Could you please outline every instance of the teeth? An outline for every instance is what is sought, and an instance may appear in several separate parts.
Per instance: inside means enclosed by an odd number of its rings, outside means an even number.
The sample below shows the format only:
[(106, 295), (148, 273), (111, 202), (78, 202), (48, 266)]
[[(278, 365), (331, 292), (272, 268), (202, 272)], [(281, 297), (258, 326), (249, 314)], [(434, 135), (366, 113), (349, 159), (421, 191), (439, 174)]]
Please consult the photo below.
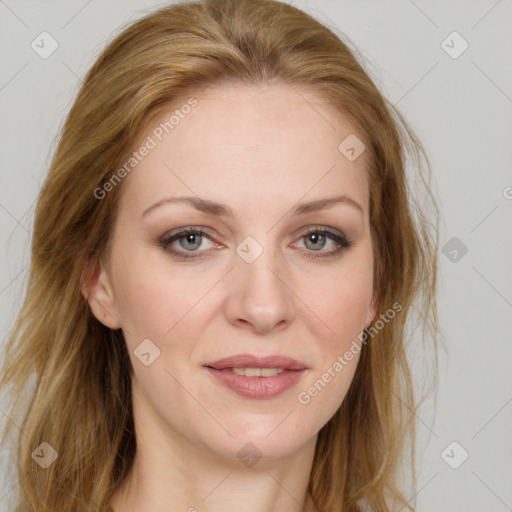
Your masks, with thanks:
[(283, 372), (284, 370), (280, 368), (232, 368), (231, 371), (239, 375), (243, 375), (247, 377), (258, 377), (256, 376), (269, 377), (274, 376)]

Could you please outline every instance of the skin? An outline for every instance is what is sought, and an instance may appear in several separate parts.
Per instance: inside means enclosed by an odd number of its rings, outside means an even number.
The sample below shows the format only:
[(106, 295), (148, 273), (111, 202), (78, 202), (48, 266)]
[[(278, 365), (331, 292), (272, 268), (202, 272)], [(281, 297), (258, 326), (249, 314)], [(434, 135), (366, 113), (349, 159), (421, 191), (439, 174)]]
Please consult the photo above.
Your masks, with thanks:
[[(114, 512), (207, 511), (243, 510), (247, 512), (314, 511), (307, 489), (318, 431), (325, 425), (343, 401), (356, 369), (359, 353), (307, 404), (300, 403), (296, 395), (312, 386), (373, 320), (377, 311), (372, 299), (373, 259), (369, 220), (369, 192), (364, 155), (351, 162), (337, 149), (342, 139), (355, 132), (349, 122), (312, 91), (293, 89), (287, 85), (256, 86), (220, 84), (194, 96), (199, 103), (124, 179), (109, 255), (99, 262), (86, 292), (93, 314), (106, 326), (123, 331), (134, 370), (132, 382), (137, 451), (133, 468), (125, 485), (115, 492), (112, 502)], [(298, 359), (308, 366), (297, 386), (272, 399), (245, 398), (224, 387), (202, 365), (240, 352), (261, 355), (280, 354)], [(224, 203), (234, 211), (234, 218), (222, 218), (198, 211), (188, 205), (166, 203), (143, 216), (143, 212), (163, 198), (191, 195)], [(289, 212), (297, 203), (344, 194), (352, 198), (362, 209), (344, 203), (293, 218)], [(331, 259), (320, 257), (339, 248), (330, 238), (318, 244), (303, 232), (312, 225), (344, 233), (354, 244)], [(202, 227), (213, 240), (203, 237), (191, 242), (184, 237), (164, 248), (159, 242), (165, 235), (187, 226)], [(143, 339), (150, 339), (160, 350), (160, 356), (146, 367), (133, 353)], [(249, 264), (235, 250), (248, 235), (256, 239), (264, 252)], [(251, 468), (243, 464), (236, 454), (249, 441), (263, 454)], [(170, 247), (186, 255), (202, 253), (202, 257), (188, 261), (174, 259)], [(174, 111), (176, 104), (155, 121), (155, 127)]]

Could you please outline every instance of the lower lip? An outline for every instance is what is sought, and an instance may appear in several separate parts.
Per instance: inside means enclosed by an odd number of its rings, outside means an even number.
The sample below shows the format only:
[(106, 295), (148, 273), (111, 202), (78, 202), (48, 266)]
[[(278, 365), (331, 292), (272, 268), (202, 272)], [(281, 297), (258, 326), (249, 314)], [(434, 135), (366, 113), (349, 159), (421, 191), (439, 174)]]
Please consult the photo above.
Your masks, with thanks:
[(209, 372), (227, 387), (236, 393), (247, 398), (260, 399), (272, 398), (279, 395), (297, 384), (305, 370), (286, 370), (281, 373), (274, 376), (266, 377), (256, 376), (258, 377), (247, 377), (243, 375), (239, 375), (229, 370), (219, 370), (208, 367), (206, 367)]

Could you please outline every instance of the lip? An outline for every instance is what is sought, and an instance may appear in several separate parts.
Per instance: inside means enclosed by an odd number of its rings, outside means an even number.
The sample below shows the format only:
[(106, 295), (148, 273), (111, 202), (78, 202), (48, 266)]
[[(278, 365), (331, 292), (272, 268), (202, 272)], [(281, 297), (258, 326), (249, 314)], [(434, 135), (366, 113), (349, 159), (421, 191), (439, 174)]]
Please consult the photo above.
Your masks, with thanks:
[(236, 355), (227, 357), (213, 362), (207, 363), (204, 366), (219, 370), (222, 370), (228, 368), (239, 368), (243, 367), (258, 368), (281, 368), (285, 370), (293, 370), (298, 371), (307, 369), (307, 366), (299, 361), (292, 358), (280, 355), (260, 356), (256, 356), (249, 354), (238, 354)]
[(297, 384), (305, 370), (285, 370), (280, 374), (270, 377), (248, 377), (236, 374), (229, 369), (218, 370), (210, 367), (205, 368), (222, 384), (237, 394), (247, 398), (260, 399), (268, 399), (278, 396)]
[[(238, 354), (203, 365), (219, 382), (237, 394), (247, 398), (258, 399), (268, 399), (278, 396), (297, 384), (308, 366), (292, 358), (279, 355), (261, 357), (248, 354)], [(241, 368), (239, 367), (262, 368), (282, 368), (284, 372), (270, 377), (248, 377), (233, 373), (230, 368)]]

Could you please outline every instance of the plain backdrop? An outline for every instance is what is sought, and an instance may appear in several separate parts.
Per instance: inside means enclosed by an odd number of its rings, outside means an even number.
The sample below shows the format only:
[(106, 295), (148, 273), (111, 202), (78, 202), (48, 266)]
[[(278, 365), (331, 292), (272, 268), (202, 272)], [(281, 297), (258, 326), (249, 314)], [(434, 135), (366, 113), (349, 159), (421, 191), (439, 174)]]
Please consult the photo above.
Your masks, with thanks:
[[(512, 0), (449, 1), (403, 0), (362, 1), (358, 0), (290, 1), (346, 36), (358, 48), (371, 75), (386, 96), (397, 106), (425, 144), (437, 184), (441, 207), (439, 312), (444, 346), (440, 351), (440, 371), (437, 401), (428, 399), (418, 412), (419, 456), (417, 511), (471, 512), (512, 510), (512, 269), (512, 170)], [(55, 147), (57, 135), (86, 70), (120, 26), (163, 4), (150, 0), (109, 1), (91, 0), (0, 0), (0, 150), (0, 330), (4, 341), (20, 306), (27, 278), (34, 203)], [(7, 504), (18, 482), (0, 466), (0, 510), (12, 510)], [(46, 31), (59, 47), (45, 59), (30, 45)]]

